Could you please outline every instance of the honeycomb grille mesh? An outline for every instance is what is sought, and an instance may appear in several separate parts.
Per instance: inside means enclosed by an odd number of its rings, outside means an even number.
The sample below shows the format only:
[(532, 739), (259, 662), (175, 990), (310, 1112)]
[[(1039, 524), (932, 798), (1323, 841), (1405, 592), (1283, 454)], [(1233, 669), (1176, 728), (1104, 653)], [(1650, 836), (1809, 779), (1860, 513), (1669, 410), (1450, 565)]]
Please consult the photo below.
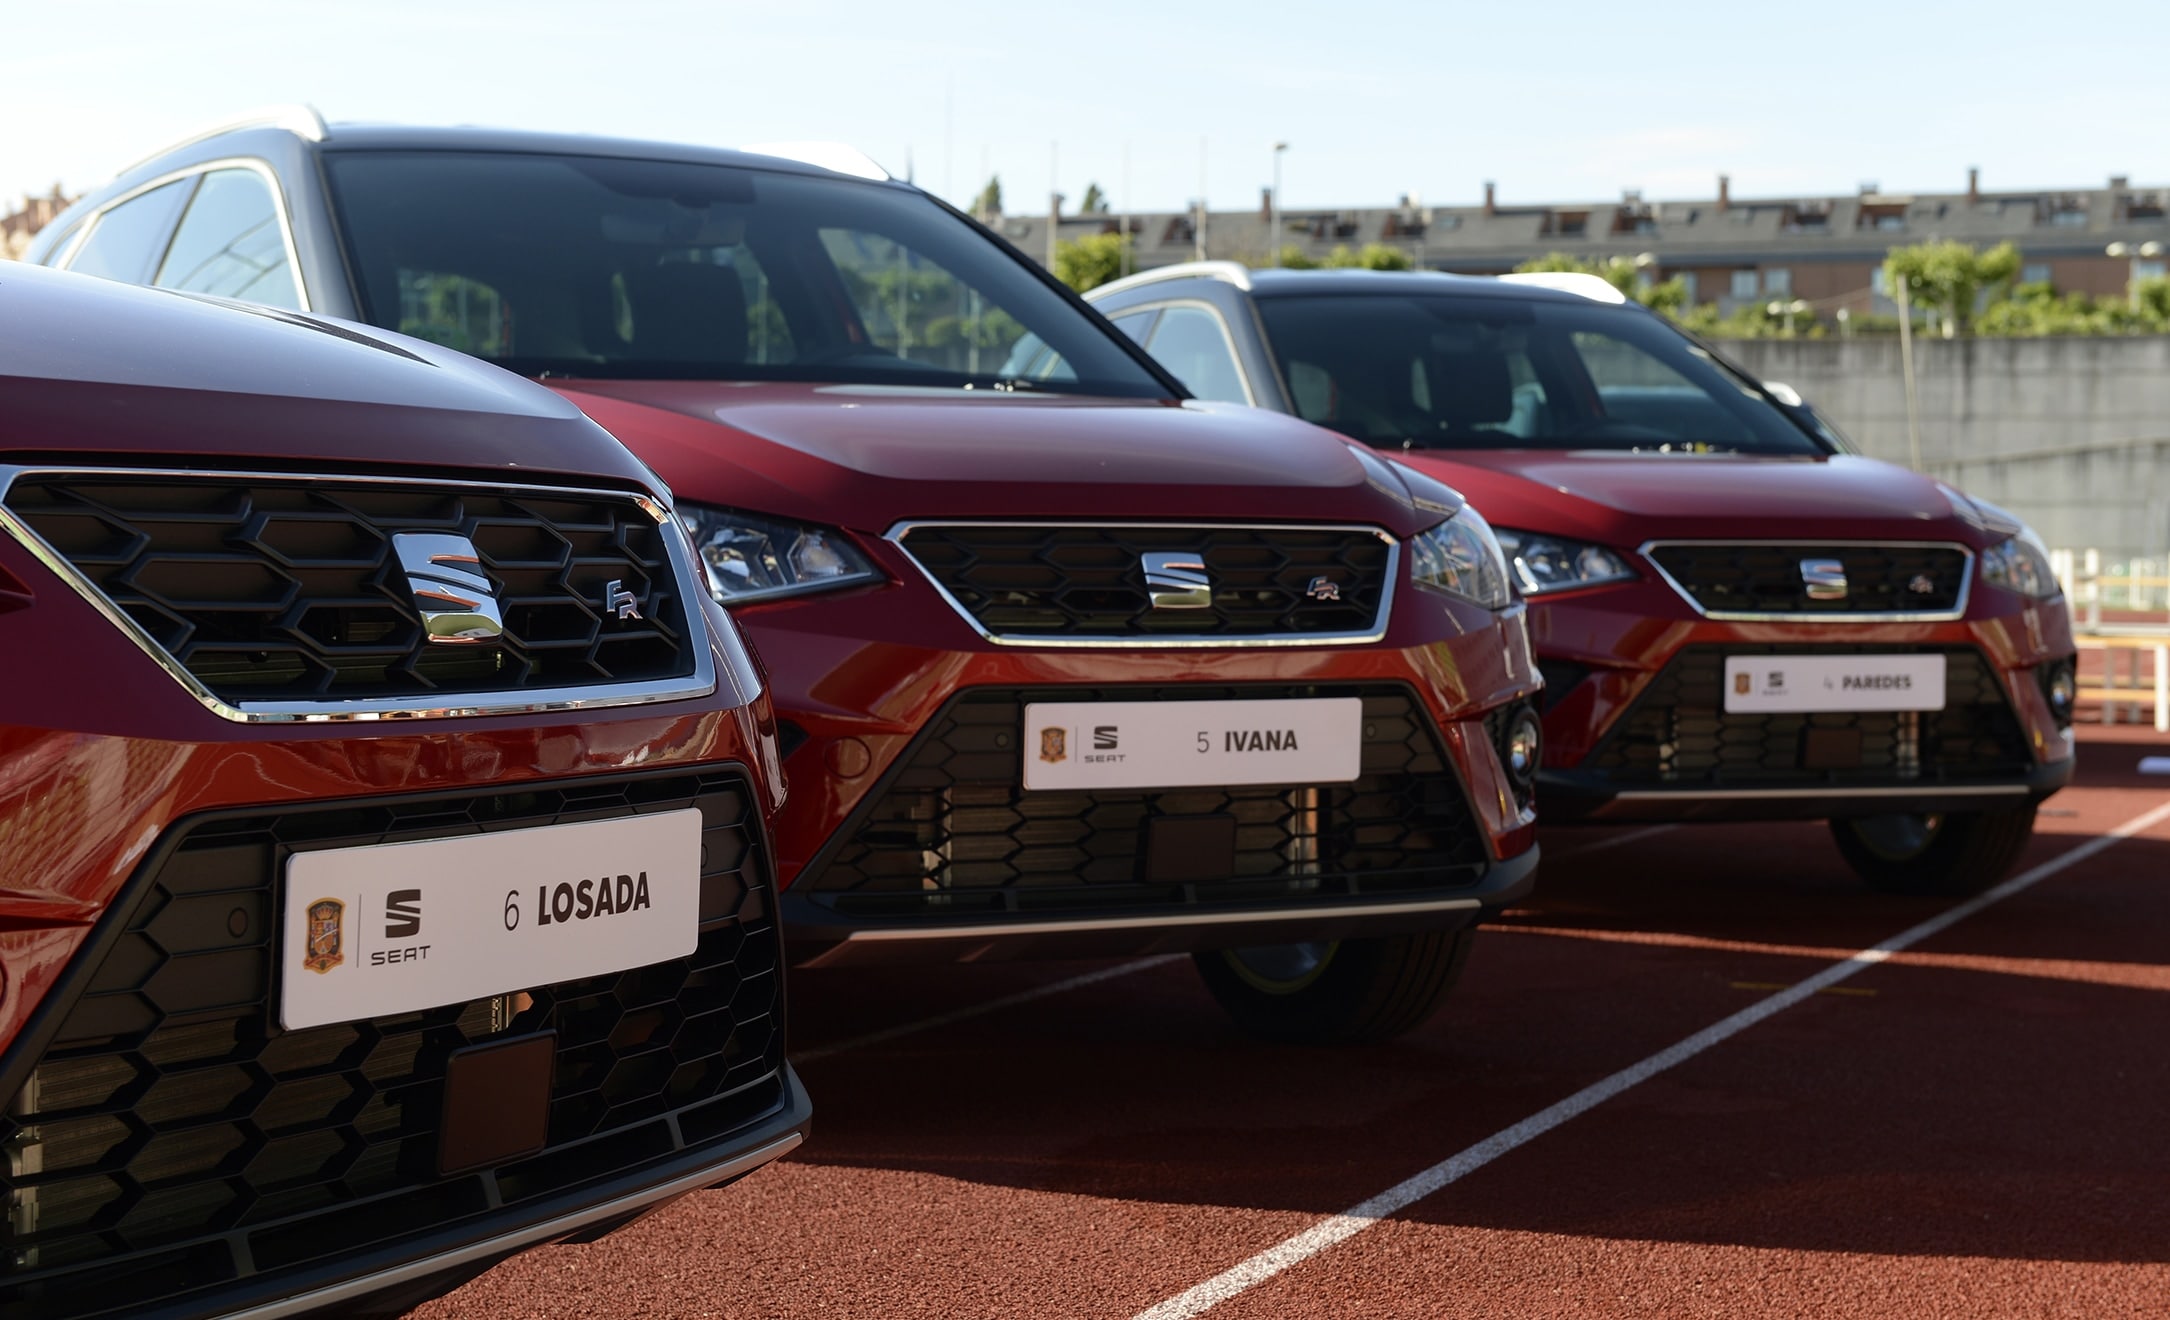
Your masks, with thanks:
[[(276, 814), (196, 824), (165, 855), (127, 922), (35, 1064), (0, 1121), (10, 1233), (0, 1264), (0, 1310), (26, 1303), (45, 1316), (123, 1311), (178, 1292), (424, 1230), (663, 1156), (757, 1119), (781, 1101), (782, 1034), (777, 933), (752, 791), (736, 773), (565, 785), (494, 796)], [(276, 876), (296, 848), (360, 846), (688, 809), (702, 811), (701, 935), (692, 955), (656, 965), (418, 1013), (284, 1032), (271, 1028)], [(449, 1178), (436, 1176), (437, 1127), (447, 1056), (468, 1043), (554, 1029), (555, 1073), (545, 1151), (509, 1167)]]
[[(1942, 613), (1956, 609), (1964, 591), (1969, 556), (1953, 546), (1887, 546), (1856, 544), (1757, 544), (1683, 543), (1652, 547), (1649, 554), (1702, 609), (1710, 613), (1821, 614)], [(1802, 563), (1809, 560), (1830, 560), (1842, 565), (1846, 581), (1845, 596), (1832, 599), (1811, 599), (1803, 580)]]
[[(356, 699), (618, 684), (683, 677), (695, 667), (683, 600), (657, 523), (630, 496), (531, 494), (421, 485), (29, 473), (7, 489), (6, 506), (194, 678), (225, 701)], [(505, 632), (496, 642), (432, 645), (390, 539), (399, 532), (455, 533), (472, 541), (501, 608)], [(638, 617), (605, 607), (613, 582), (635, 603)]]
[[(2025, 736), (1990, 665), (1972, 648), (1942, 648), (1946, 661), (1946, 707), (1934, 712), (1797, 713), (1775, 714), (1728, 713), (1723, 709), (1724, 667), (1727, 656), (1778, 654), (1922, 654), (1925, 648), (1724, 645), (1687, 647), (1668, 664), (1607, 734), (1588, 762), (1620, 785), (1738, 786), (1851, 783), (1936, 782), (2022, 773), (2032, 765)], [(1810, 729), (1858, 732), (1861, 750), (1858, 766), (1816, 769), (1804, 764), (1804, 747)]]
[[(1071, 525), (933, 525), (910, 528), (901, 544), (989, 633), (1001, 637), (1149, 637), (1154, 635), (1256, 637), (1364, 634), (1376, 628), (1389, 590), (1390, 544), (1374, 532), (1342, 529)], [(1155, 551), (1198, 554), (1212, 585), (1209, 608), (1154, 608), (1140, 558)]]
[[(951, 702), (908, 749), (893, 774), (840, 832), (830, 851), (795, 888), (839, 911), (868, 914), (1019, 911), (1197, 904), (1315, 894), (1340, 896), (1468, 885), (1484, 874), (1488, 849), (1460, 782), (1442, 753), (1428, 717), (1406, 687), (1379, 686), (973, 689)], [(1251, 699), (1336, 696), (1362, 698), (1362, 777), (1346, 784), (1160, 790), (1024, 792), (1018, 747), (1025, 703), (1036, 701)], [(1155, 817), (1233, 816), (1235, 871), (1228, 879), (1182, 884), (1145, 880), (1140, 867), (1144, 832)]]

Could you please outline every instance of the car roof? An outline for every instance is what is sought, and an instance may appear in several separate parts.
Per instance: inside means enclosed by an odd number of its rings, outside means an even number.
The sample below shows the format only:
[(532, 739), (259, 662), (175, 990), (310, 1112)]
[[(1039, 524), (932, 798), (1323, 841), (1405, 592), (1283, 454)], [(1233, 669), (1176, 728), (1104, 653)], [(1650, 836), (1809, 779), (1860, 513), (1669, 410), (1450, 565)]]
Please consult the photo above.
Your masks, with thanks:
[(1233, 262), (1205, 261), (1155, 268), (1097, 288), (1088, 296), (1093, 302), (1110, 295), (1204, 281), (1234, 286), (1257, 298), (1314, 295), (1442, 294), (1582, 305), (1623, 302), (1616, 290), (1595, 276), (1570, 274), (1470, 276), (1433, 271), (1385, 271), (1330, 269), (1246, 269)]
[[(877, 180), (865, 172), (830, 167), (804, 158), (810, 149), (819, 149), (823, 144), (777, 144), (777, 155), (760, 148), (729, 149), (582, 134), (476, 127), (415, 126), (345, 122), (331, 124), (316, 149), (328, 153), (352, 151), (450, 151), (572, 155), (733, 166), (830, 177), (840, 175), (900, 187), (911, 187), (886, 175)], [(827, 148), (834, 156), (856, 155), (847, 148)], [(881, 168), (862, 157), (866, 172)]]

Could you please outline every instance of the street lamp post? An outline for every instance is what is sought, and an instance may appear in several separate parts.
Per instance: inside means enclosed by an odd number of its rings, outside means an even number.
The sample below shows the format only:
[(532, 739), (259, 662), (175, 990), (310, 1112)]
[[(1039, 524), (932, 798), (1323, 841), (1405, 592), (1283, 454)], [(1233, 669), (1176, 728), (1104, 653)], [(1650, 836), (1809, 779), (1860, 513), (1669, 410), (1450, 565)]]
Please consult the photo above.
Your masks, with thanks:
[(2143, 260), (2152, 261), (2164, 256), (2166, 249), (2161, 241), (2151, 240), (2135, 244), (2120, 241), (2109, 244), (2104, 253), (2111, 258), (2128, 258), (2128, 304), (2137, 311), (2139, 301), (2140, 265)]
[(1282, 154), (1288, 149), (1288, 142), (1275, 142), (1272, 151), (1272, 185), (1269, 195), (1268, 216), (1269, 228), (1268, 239), (1271, 252), (1271, 266), (1278, 269), (1281, 265), (1281, 246), (1279, 226)]

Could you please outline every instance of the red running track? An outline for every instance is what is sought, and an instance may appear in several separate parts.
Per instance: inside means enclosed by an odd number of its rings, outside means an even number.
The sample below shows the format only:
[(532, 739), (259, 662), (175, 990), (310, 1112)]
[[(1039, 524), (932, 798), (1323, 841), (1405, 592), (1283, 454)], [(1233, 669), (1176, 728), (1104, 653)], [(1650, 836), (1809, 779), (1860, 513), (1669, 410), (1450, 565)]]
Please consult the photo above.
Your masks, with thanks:
[[(1850, 880), (1818, 826), (1703, 826), (1653, 831), (1555, 830), (1536, 900), (1484, 934), (1456, 999), (1426, 1028), (1391, 1046), (1343, 1050), (1269, 1048), (1233, 1034), (1183, 961), (802, 973), (792, 982), (797, 1050), (818, 1108), (815, 1139), (797, 1156), (724, 1191), (696, 1194), (597, 1243), (528, 1252), (415, 1315), (569, 1317), (1137, 1316), (1170, 1301), (1535, 1114), (1951, 906), (1868, 895)], [(2170, 812), (2130, 839), (2092, 842), (2170, 802), (2170, 779), (2133, 772), (2142, 753), (2170, 754), (2158, 734), (2085, 729), (2081, 782), (2048, 804), (2029, 867), (2091, 845), (2101, 850), (1537, 1135), (1442, 1189), (1279, 1271), (1264, 1270), (1202, 1313), (1216, 1318), (1679, 1315), (2170, 1315)]]

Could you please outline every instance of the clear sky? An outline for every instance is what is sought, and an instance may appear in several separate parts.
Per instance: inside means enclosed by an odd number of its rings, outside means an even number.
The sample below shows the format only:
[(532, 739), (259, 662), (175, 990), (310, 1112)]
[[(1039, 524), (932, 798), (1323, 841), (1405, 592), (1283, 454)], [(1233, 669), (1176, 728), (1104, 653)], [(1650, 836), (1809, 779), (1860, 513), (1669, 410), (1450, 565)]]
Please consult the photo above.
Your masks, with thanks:
[(1094, 180), (1122, 207), (1174, 209), (1204, 191), (1215, 207), (1253, 206), (1272, 172), (1271, 144), (1286, 140), (1283, 197), (1290, 207), (1384, 205), (1406, 191), (1439, 205), (1473, 202), (1491, 178), (1506, 201), (1600, 200), (1632, 187), (1654, 197), (1708, 196), (1724, 170), (1740, 196), (1849, 191), (1872, 179), (1889, 191), (1963, 188), (1968, 165), (1982, 166), (1985, 187), (2098, 186), (2111, 173), (2170, 183), (2170, 115), (2161, 59), (2170, 13), (2141, 6), (1833, 0), (1804, 4), (1557, 0), (1471, 4), (1401, 0), (1109, 0), (952, 3), (948, 0), (620, 0), (579, 4), (550, 0), (0, 0), (0, 210), (26, 190), (79, 189), (200, 125), (270, 102), (310, 101), (330, 118), (529, 127), (728, 145), (805, 138), (844, 140), (957, 200), (998, 171), (1010, 211), (1042, 211), (1052, 182), (1075, 202)]

